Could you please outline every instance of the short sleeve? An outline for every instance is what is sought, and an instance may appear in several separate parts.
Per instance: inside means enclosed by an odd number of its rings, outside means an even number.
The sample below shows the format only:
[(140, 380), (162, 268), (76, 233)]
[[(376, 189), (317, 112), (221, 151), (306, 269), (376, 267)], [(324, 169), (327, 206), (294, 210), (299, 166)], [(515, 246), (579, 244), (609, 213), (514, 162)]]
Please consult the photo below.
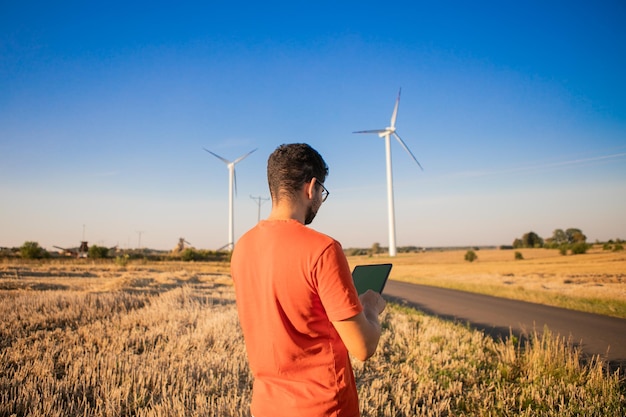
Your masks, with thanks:
[(317, 284), (317, 290), (322, 304), (330, 321), (341, 321), (352, 317), (358, 314), (363, 310), (355, 287), (353, 283), (352, 276), (348, 262), (339, 243), (333, 239), (332, 244), (328, 246), (318, 259), (315, 268), (315, 280)]

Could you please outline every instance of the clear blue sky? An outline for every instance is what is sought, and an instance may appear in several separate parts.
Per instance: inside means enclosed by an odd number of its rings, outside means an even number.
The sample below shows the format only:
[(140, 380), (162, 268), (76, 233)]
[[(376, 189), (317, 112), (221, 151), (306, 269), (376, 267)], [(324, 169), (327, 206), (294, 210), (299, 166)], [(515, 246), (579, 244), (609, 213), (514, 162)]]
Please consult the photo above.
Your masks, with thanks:
[[(397, 123), (398, 132), (425, 168), (421, 172), (396, 141), (392, 142), (398, 246), (506, 245), (530, 230), (546, 238), (557, 228), (580, 227), (591, 241), (626, 237), (626, 2), (616, 1), (447, 2), (197, 2), (0, 2), (0, 246), (19, 246), (29, 239), (46, 248), (77, 246), (83, 235), (93, 245), (171, 249), (182, 236), (198, 248), (216, 249), (228, 242), (228, 175), (226, 165), (201, 149), (205, 147), (231, 161), (251, 150), (259, 149), (237, 166), (238, 193), (235, 202), (235, 234), (237, 238), (257, 222), (257, 202), (250, 197), (269, 197), (265, 174), (267, 156), (281, 143), (307, 142), (320, 151), (331, 168), (326, 184), (331, 193), (311, 227), (336, 237), (346, 247), (370, 247), (373, 243), (388, 244), (384, 141), (374, 135), (354, 135), (352, 131), (387, 127), (399, 87), (402, 95)], [(270, 202), (261, 205), (261, 217), (269, 214)]]

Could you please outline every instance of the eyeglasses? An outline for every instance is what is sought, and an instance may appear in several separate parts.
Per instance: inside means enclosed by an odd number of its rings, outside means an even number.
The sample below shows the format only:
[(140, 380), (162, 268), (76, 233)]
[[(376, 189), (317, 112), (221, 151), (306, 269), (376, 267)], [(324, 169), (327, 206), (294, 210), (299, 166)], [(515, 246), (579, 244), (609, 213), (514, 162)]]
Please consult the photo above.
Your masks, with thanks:
[(325, 187), (322, 182), (318, 181), (317, 182), (322, 188), (322, 202), (325, 202), (329, 195), (329, 192)]

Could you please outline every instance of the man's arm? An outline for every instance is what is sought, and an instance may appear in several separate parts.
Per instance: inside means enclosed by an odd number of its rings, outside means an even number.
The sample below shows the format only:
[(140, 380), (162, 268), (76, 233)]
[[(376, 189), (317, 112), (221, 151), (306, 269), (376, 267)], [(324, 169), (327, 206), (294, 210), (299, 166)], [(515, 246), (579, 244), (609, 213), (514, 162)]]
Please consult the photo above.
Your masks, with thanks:
[(381, 327), (378, 316), (384, 310), (386, 303), (382, 296), (374, 291), (369, 290), (359, 297), (364, 310), (355, 316), (345, 320), (332, 322), (348, 350), (353, 356), (362, 361), (365, 361), (375, 353), (381, 333)]

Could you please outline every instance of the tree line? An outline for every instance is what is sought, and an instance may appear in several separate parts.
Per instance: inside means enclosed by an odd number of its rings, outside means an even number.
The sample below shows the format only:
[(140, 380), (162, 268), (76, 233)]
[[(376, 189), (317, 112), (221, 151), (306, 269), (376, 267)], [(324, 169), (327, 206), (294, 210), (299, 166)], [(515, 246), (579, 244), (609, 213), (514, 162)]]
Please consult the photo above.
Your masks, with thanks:
[[(559, 249), (564, 256), (568, 250), (573, 254), (580, 254), (585, 253), (592, 246), (587, 243), (587, 238), (580, 228), (569, 228), (565, 230), (561, 229), (555, 229), (551, 237), (544, 239), (534, 232), (525, 233), (521, 238), (516, 238), (513, 243), (512, 248), (536, 248)], [(611, 240), (603, 244), (603, 249), (616, 251), (623, 250), (622, 240), (618, 239), (615, 241)]]
[[(90, 259), (114, 259), (115, 262), (123, 266), (128, 262), (132, 260), (167, 261), (176, 260), (180, 260), (188, 262), (199, 261), (229, 261), (230, 253), (226, 252), (186, 248), (182, 252), (164, 251), (160, 251), (145, 249), (120, 250), (116, 248), (111, 248), (95, 245), (90, 245), (86, 253), (86, 257)], [(65, 256), (57, 253), (51, 253), (34, 241), (26, 241), (20, 248), (7, 248), (0, 250), (0, 257), (12, 258), (17, 257), (24, 259), (46, 259), (64, 257), (83, 257), (71, 252), (67, 252)]]
[[(101, 259), (114, 258), (116, 262), (125, 263), (130, 260), (136, 259), (157, 260), (171, 260), (176, 259), (189, 262), (198, 261), (229, 261), (230, 252), (200, 250), (193, 248), (187, 248), (178, 253), (164, 251), (134, 250), (118, 251), (120, 250), (93, 245), (88, 248), (87, 257), (93, 259)], [(502, 249), (536, 248), (557, 249), (564, 255), (568, 253), (579, 254), (585, 253), (592, 245), (587, 243), (587, 238), (580, 228), (569, 228), (565, 229), (555, 229), (550, 237), (544, 239), (533, 231), (526, 233), (520, 238), (515, 238), (511, 246), (502, 245), (498, 248)], [(34, 241), (28, 241), (18, 248), (4, 249), (0, 250), (0, 257), (20, 257), (24, 259), (46, 259), (54, 256)], [(370, 249), (356, 248), (345, 249), (347, 256), (373, 255), (385, 252), (387, 248), (381, 247), (380, 243), (374, 243)], [(617, 239), (604, 242), (603, 250), (619, 251), (623, 250), (623, 240)], [(413, 246), (398, 248), (399, 253), (421, 252), (427, 249)]]

